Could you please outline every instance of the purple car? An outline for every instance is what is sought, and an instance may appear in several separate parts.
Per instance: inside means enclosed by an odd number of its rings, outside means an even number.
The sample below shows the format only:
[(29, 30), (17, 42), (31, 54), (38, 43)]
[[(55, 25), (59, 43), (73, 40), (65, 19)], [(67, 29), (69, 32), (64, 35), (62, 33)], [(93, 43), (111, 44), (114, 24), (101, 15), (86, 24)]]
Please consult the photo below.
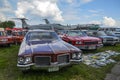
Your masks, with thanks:
[(38, 30), (32, 30), (28, 31), (20, 47), (18, 57), (18, 61), (17, 66), (23, 71), (25, 71), (31, 69), (47, 69), (49, 72), (54, 71), (58, 71), (60, 67), (69, 65), (73, 63), (79, 63), (81, 60), (81, 50), (76, 47), (72, 46), (72, 45), (61, 40), (58, 36), (54, 31), (46, 30), (40, 30), (36, 29)]

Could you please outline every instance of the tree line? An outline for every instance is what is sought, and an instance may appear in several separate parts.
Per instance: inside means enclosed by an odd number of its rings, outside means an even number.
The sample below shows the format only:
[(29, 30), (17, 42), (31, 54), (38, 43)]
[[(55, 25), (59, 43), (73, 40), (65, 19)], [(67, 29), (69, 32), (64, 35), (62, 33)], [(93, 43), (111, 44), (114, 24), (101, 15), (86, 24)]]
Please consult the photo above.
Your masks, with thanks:
[(1, 22), (0, 20), (0, 28), (13, 28), (15, 26), (15, 22), (13, 21), (7, 21)]

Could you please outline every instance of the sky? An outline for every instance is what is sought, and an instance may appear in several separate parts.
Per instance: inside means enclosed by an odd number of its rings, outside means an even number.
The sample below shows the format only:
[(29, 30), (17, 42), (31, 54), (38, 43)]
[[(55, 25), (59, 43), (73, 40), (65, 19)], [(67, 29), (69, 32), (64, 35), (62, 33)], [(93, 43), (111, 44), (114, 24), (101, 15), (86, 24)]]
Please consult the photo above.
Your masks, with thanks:
[[(103, 26), (107, 26), (120, 27), (120, 0), (0, 0), (0, 21), (11, 20), (13, 20), (12, 18), (24, 18), (24, 17), (28, 19), (27, 23), (32, 25), (36, 24), (40, 24), (44, 23), (43, 19), (46, 18), (52, 23), (70, 24), (99, 24)], [(18, 20), (14, 20), (16, 22), (16, 27), (21, 27), (21, 22)]]

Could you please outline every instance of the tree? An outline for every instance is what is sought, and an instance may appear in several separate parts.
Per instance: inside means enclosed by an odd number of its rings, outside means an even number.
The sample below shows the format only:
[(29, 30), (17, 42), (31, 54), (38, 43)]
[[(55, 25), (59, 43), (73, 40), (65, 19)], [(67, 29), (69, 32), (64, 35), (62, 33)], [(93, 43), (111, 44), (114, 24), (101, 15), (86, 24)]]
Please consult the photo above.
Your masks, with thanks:
[(8, 28), (13, 28), (15, 26), (15, 22), (13, 21), (5, 21), (0, 23), (0, 27), (5, 28), (10, 27)]

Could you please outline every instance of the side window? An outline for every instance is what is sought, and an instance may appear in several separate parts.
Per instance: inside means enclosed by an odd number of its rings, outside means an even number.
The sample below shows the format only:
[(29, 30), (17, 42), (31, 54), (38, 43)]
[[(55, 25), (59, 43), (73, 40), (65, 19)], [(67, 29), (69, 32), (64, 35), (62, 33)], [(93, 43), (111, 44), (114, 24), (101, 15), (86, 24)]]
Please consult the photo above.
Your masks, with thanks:
[(97, 32), (93, 32), (93, 35), (96, 36), (97, 36)]

